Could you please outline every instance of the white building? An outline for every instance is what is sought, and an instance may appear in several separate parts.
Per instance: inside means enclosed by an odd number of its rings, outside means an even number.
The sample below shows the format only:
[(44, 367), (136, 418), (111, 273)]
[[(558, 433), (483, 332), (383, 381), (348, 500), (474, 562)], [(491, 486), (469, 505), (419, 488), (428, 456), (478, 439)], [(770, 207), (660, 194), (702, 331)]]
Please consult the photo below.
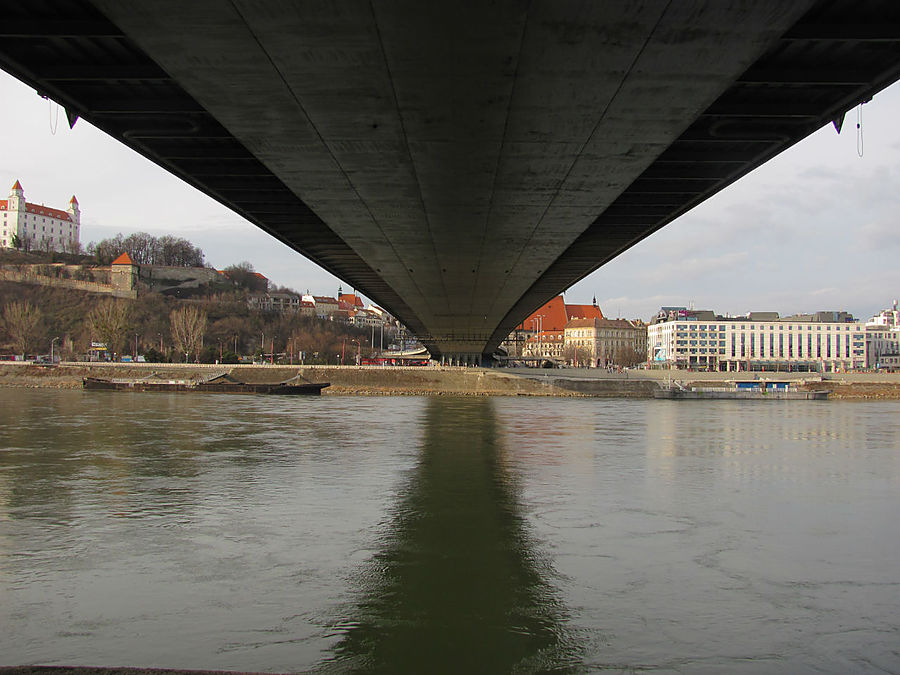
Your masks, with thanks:
[(340, 309), (339, 301), (335, 298), (327, 296), (314, 296), (308, 293), (301, 296), (301, 301), (313, 303), (316, 316), (321, 319), (331, 319), (336, 312)]
[(864, 326), (855, 322), (814, 320), (815, 316), (802, 320), (797, 317), (778, 318), (774, 312), (735, 318), (712, 317), (709, 312), (699, 313), (704, 318), (682, 315), (652, 324), (648, 328), (648, 360), (658, 366), (723, 371), (774, 371), (835, 372), (866, 368), (866, 332)]
[(315, 316), (315, 307), (313, 303), (303, 301), (299, 295), (293, 293), (276, 291), (272, 291), (264, 294), (255, 294), (248, 296), (248, 306), (253, 309), (283, 313), (299, 313), (305, 316)]
[(869, 320), (866, 324), (867, 364), (870, 368), (894, 371), (900, 369), (900, 313), (896, 299), (891, 310), (884, 310)]
[(562, 361), (564, 357), (565, 337), (565, 331), (540, 331), (530, 335), (526, 339), (522, 349), (521, 357), (532, 358), (545, 359), (557, 361)]
[(0, 201), (0, 246), (7, 248), (15, 247), (17, 238), (20, 248), (28, 250), (52, 250), (61, 252), (75, 249), (80, 239), (80, 212), (77, 200), (73, 195), (66, 211), (28, 202), (27, 203), (21, 183), (17, 180), (12, 187), (8, 199)]

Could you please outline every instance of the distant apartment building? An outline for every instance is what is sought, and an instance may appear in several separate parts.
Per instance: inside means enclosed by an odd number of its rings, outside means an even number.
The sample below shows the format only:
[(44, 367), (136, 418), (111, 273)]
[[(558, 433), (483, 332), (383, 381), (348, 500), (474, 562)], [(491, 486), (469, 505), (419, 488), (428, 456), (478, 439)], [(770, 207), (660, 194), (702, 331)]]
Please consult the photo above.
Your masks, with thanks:
[(632, 366), (644, 361), (647, 348), (647, 331), (644, 322), (621, 319), (594, 319), (573, 319), (567, 323), (564, 333), (564, 354), (567, 359), (577, 361), (577, 365), (587, 365), (591, 367), (602, 367), (616, 365)]
[(648, 327), (648, 360), (657, 366), (719, 371), (773, 371), (834, 372), (863, 369), (867, 365), (865, 328), (846, 313), (828, 312), (781, 318), (774, 312), (754, 312), (742, 317), (722, 317), (710, 311), (695, 311), (682, 308), (665, 308)]
[(7, 199), (0, 201), (0, 246), (7, 248), (19, 247), (27, 250), (64, 251), (77, 249), (80, 239), (80, 211), (78, 202), (73, 194), (65, 210), (50, 207), (26, 201), (22, 184), (17, 180), (13, 185)]
[(522, 347), (522, 352), (521, 356), (528, 359), (545, 359), (558, 362), (562, 362), (564, 359), (565, 335), (564, 331), (552, 331), (540, 331), (529, 336), (525, 341)]
[(895, 372), (900, 370), (900, 313), (896, 299), (891, 310), (884, 310), (866, 322), (867, 367)]
[(294, 293), (277, 291), (261, 294), (255, 294), (248, 296), (248, 304), (250, 308), (265, 311), (284, 313), (298, 313), (302, 315), (315, 316), (315, 307), (313, 303), (301, 300), (300, 295)]
[(315, 314), (319, 319), (330, 319), (340, 308), (339, 302), (336, 298), (328, 296), (315, 296), (307, 293), (301, 296), (301, 301), (313, 303)]

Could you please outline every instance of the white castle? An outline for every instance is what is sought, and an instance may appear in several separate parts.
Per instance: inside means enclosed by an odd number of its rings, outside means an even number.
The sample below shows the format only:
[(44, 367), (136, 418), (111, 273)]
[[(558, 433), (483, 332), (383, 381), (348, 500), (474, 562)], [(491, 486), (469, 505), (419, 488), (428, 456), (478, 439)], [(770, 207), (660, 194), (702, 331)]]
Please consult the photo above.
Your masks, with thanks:
[(18, 242), (18, 248), (43, 250), (70, 251), (78, 247), (80, 232), (80, 212), (78, 202), (73, 194), (66, 211), (28, 202), (27, 203), (21, 183), (17, 180), (12, 187), (8, 199), (0, 200), (0, 246), (7, 248), (14, 248)]

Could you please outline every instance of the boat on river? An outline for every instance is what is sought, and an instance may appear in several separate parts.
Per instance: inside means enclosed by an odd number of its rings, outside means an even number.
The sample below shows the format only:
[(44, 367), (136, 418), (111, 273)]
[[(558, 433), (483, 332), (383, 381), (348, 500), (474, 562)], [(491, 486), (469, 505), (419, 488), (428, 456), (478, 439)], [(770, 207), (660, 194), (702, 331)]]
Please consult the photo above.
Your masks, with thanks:
[(736, 380), (728, 382), (726, 387), (703, 387), (695, 386), (687, 387), (676, 381), (663, 385), (654, 392), (654, 397), (664, 399), (694, 399), (713, 400), (722, 399), (745, 400), (826, 400), (829, 394), (828, 390), (812, 390), (800, 389), (795, 381), (777, 380)]
[(331, 383), (312, 383), (302, 380), (299, 376), (276, 383), (250, 383), (237, 380), (227, 373), (217, 375), (207, 379), (169, 379), (153, 373), (143, 378), (109, 378), (83, 377), (83, 390), (98, 390), (142, 392), (173, 392), (294, 395), (320, 395), (323, 388), (329, 387)]

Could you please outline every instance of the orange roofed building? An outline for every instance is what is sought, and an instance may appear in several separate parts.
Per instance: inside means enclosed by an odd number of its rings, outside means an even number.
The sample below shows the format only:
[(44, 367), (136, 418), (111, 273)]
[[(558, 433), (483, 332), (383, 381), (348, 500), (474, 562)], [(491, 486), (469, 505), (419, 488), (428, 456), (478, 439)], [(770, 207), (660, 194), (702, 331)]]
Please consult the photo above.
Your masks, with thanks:
[[(561, 355), (562, 345), (561, 337), (569, 321), (576, 319), (604, 319), (603, 314), (598, 305), (595, 297), (593, 305), (566, 304), (563, 295), (554, 297), (527, 317), (503, 343), (511, 355), (532, 356), (540, 356), (542, 351), (543, 356), (556, 358)], [(560, 336), (559, 342), (550, 336), (554, 334)], [(537, 339), (540, 333), (541, 338), (546, 334), (547, 339)]]
[(342, 309), (350, 309), (354, 308), (361, 309), (365, 306), (362, 300), (357, 294), (352, 294), (340, 293), (338, 299), (339, 303), (345, 303), (349, 307), (342, 307)]
[(540, 331), (560, 331), (564, 330), (568, 322), (573, 319), (603, 319), (604, 315), (597, 304), (595, 297), (593, 305), (571, 304), (566, 304), (562, 295), (553, 298), (531, 314), (520, 324), (516, 327), (516, 331), (524, 331), (530, 333), (536, 333)]
[(74, 195), (70, 200), (66, 211), (26, 201), (21, 183), (16, 180), (7, 199), (0, 201), (0, 246), (7, 248), (19, 247), (28, 250), (50, 250), (62, 252), (77, 250), (80, 239), (80, 211), (78, 202)]

